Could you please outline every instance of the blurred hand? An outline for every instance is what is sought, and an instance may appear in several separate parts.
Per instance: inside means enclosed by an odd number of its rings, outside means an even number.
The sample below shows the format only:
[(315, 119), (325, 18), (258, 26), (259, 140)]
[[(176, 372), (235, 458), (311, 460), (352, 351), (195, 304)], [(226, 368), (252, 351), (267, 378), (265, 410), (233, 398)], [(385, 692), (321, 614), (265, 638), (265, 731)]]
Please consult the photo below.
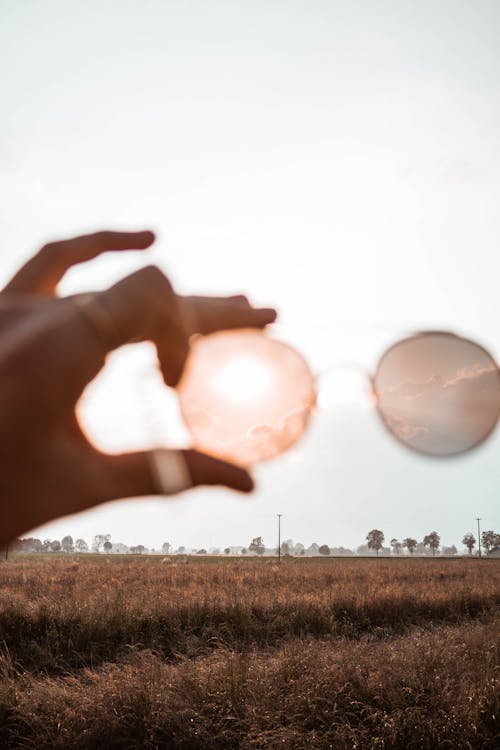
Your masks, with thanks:
[[(159, 489), (151, 470), (148, 452), (111, 455), (100, 452), (87, 440), (76, 419), (75, 406), (83, 391), (104, 365), (107, 353), (125, 343), (148, 340), (155, 344), (160, 367), (166, 384), (174, 387), (180, 379), (189, 349), (189, 337), (195, 333), (204, 334), (225, 328), (264, 327), (276, 318), (273, 309), (254, 309), (243, 296), (223, 298), (178, 296), (159, 268), (148, 266), (130, 275), (105, 291), (63, 298), (56, 297), (56, 287), (68, 268), (93, 258), (106, 251), (144, 250), (155, 241), (152, 232), (125, 233), (102, 232), (47, 245), (18, 272), (0, 295), (0, 413), (2, 417), (0, 495), (2, 522), (0, 526), (0, 545), (29, 529), (62, 515), (77, 512), (116, 498), (158, 494)], [(219, 484), (244, 492), (253, 489), (251, 477), (243, 469), (192, 450), (183, 451), (193, 486)]]

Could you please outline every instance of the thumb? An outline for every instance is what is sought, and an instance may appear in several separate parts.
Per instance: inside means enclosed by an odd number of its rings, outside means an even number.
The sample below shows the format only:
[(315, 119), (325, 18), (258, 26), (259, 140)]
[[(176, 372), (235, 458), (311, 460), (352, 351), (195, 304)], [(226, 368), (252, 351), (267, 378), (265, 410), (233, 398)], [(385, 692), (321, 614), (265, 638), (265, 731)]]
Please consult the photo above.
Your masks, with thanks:
[(249, 473), (243, 468), (219, 459), (217, 459), (194, 450), (186, 450), (181, 452), (182, 453), (192, 480), (193, 486), (202, 485), (222, 485), (235, 490), (248, 493), (254, 489), (254, 483)]
[(100, 471), (94, 475), (100, 479), (93, 495), (95, 504), (114, 499), (152, 495), (174, 495), (194, 487), (218, 485), (241, 492), (248, 493), (254, 489), (253, 479), (245, 469), (194, 450), (174, 450), (158, 449), (147, 452), (113, 455), (99, 454)]

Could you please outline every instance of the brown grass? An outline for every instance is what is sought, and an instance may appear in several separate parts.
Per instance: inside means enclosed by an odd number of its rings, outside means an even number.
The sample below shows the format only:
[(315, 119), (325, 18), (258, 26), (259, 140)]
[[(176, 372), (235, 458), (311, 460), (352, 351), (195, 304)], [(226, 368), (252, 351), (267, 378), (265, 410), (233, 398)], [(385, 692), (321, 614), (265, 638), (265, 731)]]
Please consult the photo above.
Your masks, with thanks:
[(495, 642), (500, 591), (500, 565), (494, 562), (458, 560), (290, 560), (278, 567), (266, 560), (226, 560), (210, 565), (199, 562), (162, 564), (155, 558), (83, 559), (16, 560), (0, 566), (0, 642), (3, 646), (0, 698), (0, 748), (245, 748), (494, 748), (499, 714)]

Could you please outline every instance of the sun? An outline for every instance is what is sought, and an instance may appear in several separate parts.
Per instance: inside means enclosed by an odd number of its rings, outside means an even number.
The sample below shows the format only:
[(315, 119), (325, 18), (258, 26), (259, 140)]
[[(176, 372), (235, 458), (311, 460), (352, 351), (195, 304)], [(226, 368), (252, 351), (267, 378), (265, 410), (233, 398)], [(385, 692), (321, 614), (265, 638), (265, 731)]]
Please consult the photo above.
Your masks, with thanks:
[(247, 466), (277, 455), (297, 441), (306, 426), (316, 396), (314, 379), (306, 362), (294, 349), (262, 332), (249, 329), (217, 332), (194, 340), (182, 380), (177, 389), (181, 413), (192, 438), (193, 447), (206, 453)]
[(213, 376), (211, 385), (214, 392), (218, 395), (222, 396), (236, 406), (258, 401), (271, 390), (272, 382), (271, 368), (265, 361), (253, 356), (238, 356), (223, 365), (221, 369)]

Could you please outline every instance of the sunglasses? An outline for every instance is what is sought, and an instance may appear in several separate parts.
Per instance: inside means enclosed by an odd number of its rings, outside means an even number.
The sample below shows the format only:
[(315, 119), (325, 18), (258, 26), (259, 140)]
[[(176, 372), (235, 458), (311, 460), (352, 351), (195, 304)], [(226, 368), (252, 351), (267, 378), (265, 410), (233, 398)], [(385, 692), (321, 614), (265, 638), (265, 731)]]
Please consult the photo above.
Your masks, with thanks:
[[(248, 465), (277, 455), (295, 443), (302, 434), (315, 407), (317, 394), (316, 382), (306, 361), (295, 349), (260, 332), (244, 330), (217, 333), (194, 339), (178, 392), (181, 412), (195, 447), (217, 456)], [(373, 400), (383, 424), (398, 441), (410, 449), (429, 456), (447, 457), (462, 454), (481, 444), (493, 432), (500, 415), (500, 371), (492, 355), (478, 343), (446, 331), (424, 331), (398, 341), (383, 353), (370, 379)]]

